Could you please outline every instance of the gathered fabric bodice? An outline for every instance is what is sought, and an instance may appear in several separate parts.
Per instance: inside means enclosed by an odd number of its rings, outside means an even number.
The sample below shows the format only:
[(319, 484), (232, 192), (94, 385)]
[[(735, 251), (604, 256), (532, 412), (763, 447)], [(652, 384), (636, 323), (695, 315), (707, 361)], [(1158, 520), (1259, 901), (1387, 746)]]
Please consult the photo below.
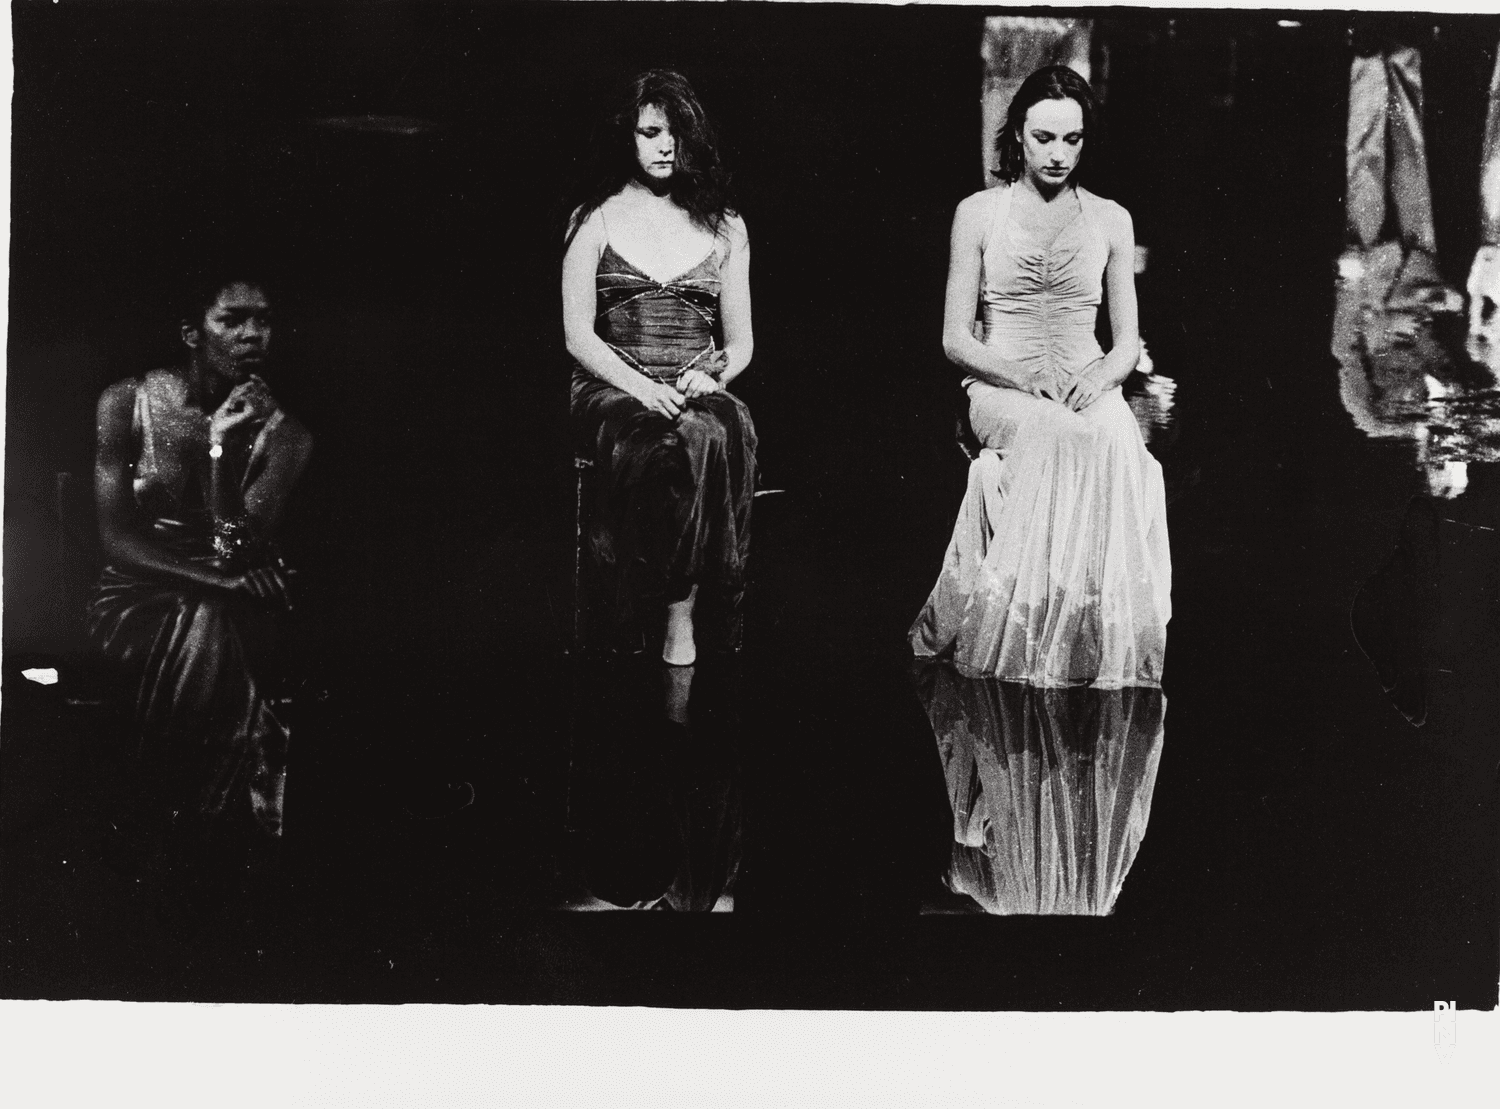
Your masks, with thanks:
[(716, 351), (715, 330), (718, 320), (722, 265), (717, 244), (699, 263), (668, 281), (658, 282), (606, 244), (601, 254), (596, 274), (597, 309), (596, 332), (629, 366), (659, 381), (674, 383), (682, 372)]
[(1103, 277), (1110, 249), (1101, 225), (1101, 206), (1109, 203), (1079, 187), (1076, 191), (1079, 207), (1073, 218), (1047, 243), (1010, 219), (1013, 186), (996, 188), (992, 218), (982, 244), (981, 300), (984, 344), (997, 348), (1003, 357), (1034, 373), (1048, 372), (1062, 379), (1071, 378), (1104, 354), (1094, 334), (1098, 309), (1103, 297)]

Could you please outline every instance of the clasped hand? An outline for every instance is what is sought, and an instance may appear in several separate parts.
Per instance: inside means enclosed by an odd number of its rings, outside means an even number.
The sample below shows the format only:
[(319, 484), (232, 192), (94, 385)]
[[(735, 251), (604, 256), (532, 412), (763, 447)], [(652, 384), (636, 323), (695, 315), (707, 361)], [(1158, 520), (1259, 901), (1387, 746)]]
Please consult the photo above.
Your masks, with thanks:
[(256, 375), (252, 375), (246, 380), (235, 386), (210, 418), (209, 431), (210, 443), (223, 443), (231, 434), (253, 422), (263, 422), (277, 410), (278, 405), (264, 381)]
[(723, 350), (716, 350), (699, 360), (680, 375), (676, 384), (679, 391), (689, 398), (706, 395), (719, 391), (723, 388), (718, 376), (728, 369), (728, 353)]
[(1103, 363), (1102, 358), (1096, 360), (1071, 379), (1065, 388), (1059, 384), (1053, 375), (1046, 372), (1038, 373), (1032, 381), (1030, 391), (1036, 397), (1061, 403), (1073, 411), (1078, 412), (1088, 408), (1106, 390), (1100, 376)]
[(645, 378), (637, 397), (647, 409), (674, 420), (680, 416), (688, 400), (721, 391), (724, 387), (712, 374), (728, 368), (727, 352), (715, 351), (681, 373), (673, 386)]
[(231, 576), (226, 584), (230, 592), (240, 594), (269, 607), (290, 611), (292, 607), (290, 592), (290, 578), (293, 572), (278, 558), (274, 563)]

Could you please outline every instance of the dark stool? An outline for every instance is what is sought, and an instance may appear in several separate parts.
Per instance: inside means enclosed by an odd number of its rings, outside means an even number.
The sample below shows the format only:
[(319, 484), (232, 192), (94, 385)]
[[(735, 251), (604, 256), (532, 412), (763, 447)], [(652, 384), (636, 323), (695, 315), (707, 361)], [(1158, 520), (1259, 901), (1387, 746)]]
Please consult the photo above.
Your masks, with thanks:
[(573, 627), (571, 649), (575, 654), (581, 652), (585, 646), (584, 630), (586, 622), (585, 609), (586, 601), (583, 580), (583, 572), (585, 537), (586, 489), (589, 474), (595, 465), (592, 459), (575, 453), (573, 460), (575, 475), (575, 552), (573, 582)]

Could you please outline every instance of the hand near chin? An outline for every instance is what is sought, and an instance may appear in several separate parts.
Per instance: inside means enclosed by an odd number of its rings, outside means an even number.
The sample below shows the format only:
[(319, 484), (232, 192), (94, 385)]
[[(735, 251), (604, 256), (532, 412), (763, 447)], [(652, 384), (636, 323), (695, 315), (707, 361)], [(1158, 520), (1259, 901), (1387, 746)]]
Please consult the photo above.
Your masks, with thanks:
[(232, 434), (250, 425), (267, 419), (277, 410), (277, 403), (263, 380), (252, 374), (248, 379), (235, 386), (210, 418), (210, 442), (221, 443)]

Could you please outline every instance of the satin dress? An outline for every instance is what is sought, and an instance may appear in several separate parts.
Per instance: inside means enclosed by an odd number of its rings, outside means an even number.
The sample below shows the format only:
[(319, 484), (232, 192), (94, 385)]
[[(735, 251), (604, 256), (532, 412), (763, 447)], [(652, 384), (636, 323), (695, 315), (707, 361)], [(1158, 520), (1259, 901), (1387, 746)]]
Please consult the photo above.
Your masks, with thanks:
[[(1170, 613), (1170, 563), (1162, 470), (1146, 449), (1138, 424), (1117, 386), (1080, 412), (1020, 390), (971, 379), (966, 380), (971, 425), (984, 448), (970, 467), (967, 489), (936, 585), (908, 635), (917, 658), (948, 658), (960, 673), (1043, 687), (1090, 686), (1105, 688), (1160, 685)], [(1110, 202), (1078, 188), (1079, 210), (1049, 243), (1039, 240), (1010, 218), (1012, 188), (1001, 186), (988, 194), (992, 212), (982, 245), (983, 342), (1028, 372), (1050, 375), (1064, 392), (1074, 378), (1102, 355), (1094, 330), (1110, 248), (1104, 232)]]
[[(576, 365), (571, 388), (571, 413), (580, 450), (593, 458), (596, 501), (587, 541), (617, 628), (637, 626), (645, 613), (686, 598), (696, 583), (695, 625), (701, 645), (714, 649), (738, 647), (746, 559), (748, 555), (757, 440), (748, 407), (728, 390), (690, 399), (676, 421), (650, 411), (638, 400)], [(718, 244), (701, 262), (668, 281), (658, 282), (606, 244), (596, 269), (596, 332), (633, 369), (668, 385), (715, 351), (722, 263)]]
[[(107, 657), (122, 665), (133, 686), (143, 772), (155, 801), (166, 809), (226, 820), (245, 830), (277, 836), (281, 830), (288, 732), (265, 695), (258, 676), (272, 643), (271, 614), (242, 598), (184, 581), (158, 580), (132, 568), (106, 565), (86, 612), (86, 631)], [(153, 541), (185, 559), (216, 565), (208, 503), (208, 416), (186, 404), (187, 384), (180, 375), (160, 369), (146, 374), (137, 385), (131, 432), (138, 449), (132, 482), (136, 503)], [(254, 437), (227, 447), (221, 462), (247, 487), (263, 469), (269, 443), (283, 416), (279, 410), (263, 423)]]

